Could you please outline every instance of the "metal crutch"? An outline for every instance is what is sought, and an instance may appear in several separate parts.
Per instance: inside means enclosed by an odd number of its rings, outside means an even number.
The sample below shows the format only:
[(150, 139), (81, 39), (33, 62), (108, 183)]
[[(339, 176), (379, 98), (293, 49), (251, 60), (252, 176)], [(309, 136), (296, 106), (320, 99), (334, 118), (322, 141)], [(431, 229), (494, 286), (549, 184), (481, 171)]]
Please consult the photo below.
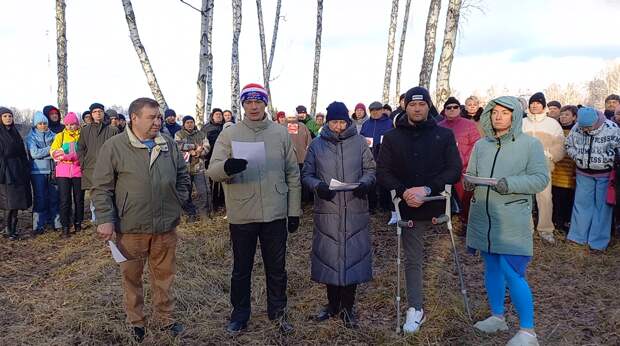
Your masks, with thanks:
[(463, 296), (464, 304), (468, 317), (471, 322), (472, 318), (467, 295), (467, 292), (463, 277), (460, 263), (456, 247), (453, 232), (451, 218), (451, 185), (446, 185), (445, 190), (440, 194), (445, 197), (446, 201), (446, 205), (445, 214), (438, 217), (432, 219), (432, 223), (436, 225), (446, 223), (447, 227), (449, 231), (452, 245), (454, 258), (457, 271), (460, 283), (461, 292)]
[(396, 303), (396, 333), (400, 334), (401, 330), (400, 319), (400, 290), (401, 292), (400, 285), (401, 280), (400, 277), (401, 269), (400, 271), (401, 257), (401, 241), (402, 227), (406, 227), (413, 228), (413, 221), (405, 221), (401, 220), (399, 205), (401, 201), (401, 198), (396, 196), (396, 191), (392, 189), (391, 193), (392, 201), (393, 201), (398, 220), (396, 225), (397, 243), (397, 283), (395, 303)]

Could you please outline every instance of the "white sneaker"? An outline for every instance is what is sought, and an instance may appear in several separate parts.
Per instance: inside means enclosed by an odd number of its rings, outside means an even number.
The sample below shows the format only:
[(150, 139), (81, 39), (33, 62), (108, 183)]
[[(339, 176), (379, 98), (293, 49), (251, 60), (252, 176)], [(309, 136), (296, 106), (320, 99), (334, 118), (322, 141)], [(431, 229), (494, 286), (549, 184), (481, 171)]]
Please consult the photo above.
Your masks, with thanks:
[(423, 309), (417, 310), (412, 307), (408, 309), (407, 314), (406, 322), (403, 326), (403, 332), (407, 334), (411, 333), (415, 333), (419, 331), (421, 325), (425, 322), (426, 318)]
[(510, 339), (508, 343), (505, 345), (510, 346), (539, 346), (538, 340), (536, 335), (522, 330), (520, 330), (514, 337)]
[(555, 244), (555, 239), (553, 233), (539, 233), (541, 238), (547, 242), (551, 244)]
[(396, 212), (391, 212), (391, 218), (388, 223), (388, 225), (395, 225), (398, 221), (398, 217)]
[(496, 316), (491, 316), (484, 320), (476, 322), (474, 325), (475, 328), (483, 332), (488, 333), (494, 333), (498, 331), (505, 331), (509, 329), (505, 320)]

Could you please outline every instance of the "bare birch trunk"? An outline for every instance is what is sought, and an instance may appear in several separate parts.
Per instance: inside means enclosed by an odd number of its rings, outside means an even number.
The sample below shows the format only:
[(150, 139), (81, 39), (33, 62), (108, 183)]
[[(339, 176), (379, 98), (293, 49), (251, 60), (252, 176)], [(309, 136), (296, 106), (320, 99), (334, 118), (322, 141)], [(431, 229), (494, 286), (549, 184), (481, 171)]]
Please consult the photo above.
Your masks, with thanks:
[(237, 119), (241, 119), (240, 112), (240, 104), (239, 99), (240, 93), (239, 70), (239, 38), (241, 30), (242, 16), (242, 0), (232, 0), (233, 16), (233, 32), (232, 51), (231, 74), (231, 110)]
[(419, 85), (427, 89), (429, 89), (433, 69), (436, 46), (435, 46), (437, 26), (441, 7), (441, 0), (431, 0), (426, 24), (425, 45), (424, 53), (420, 73), (420, 80)]
[(148, 84), (154, 97), (160, 105), (163, 110), (169, 109), (157, 80), (155, 74), (151, 65), (144, 46), (142, 44), (139, 35), (136, 20), (131, 1), (129, 0), (121, 0), (123, 5), (131, 39), (142, 66), (147, 79)]
[(202, 126), (204, 124), (205, 114), (205, 106), (206, 84), (209, 73), (208, 67), (211, 53), (209, 48), (209, 43), (211, 40), (209, 33), (209, 27), (213, 5), (213, 0), (202, 0), (201, 13), (201, 33), (200, 44), (199, 67), (197, 82), (198, 92), (197, 92), (196, 115), (196, 119), (198, 126)]
[(279, 26), (281, 7), (281, 0), (277, 0), (276, 10), (274, 24), (273, 34), (271, 43), (271, 47), (268, 64), (268, 68), (267, 68), (269, 79), (271, 75), (271, 72), (274, 56)]
[(68, 110), (67, 68), (67, 54), (66, 31), (65, 9), (66, 5), (64, 0), (56, 0), (56, 20), (57, 42), (57, 77), (58, 81), (57, 94), (57, 98), (58, 106), (62, 117), (66, 114)]
[(214, 4), (214, 0), (210, 0), (210, 9), (207, 13), (208, 19), (207, 47), (208, 54), (207, 65), (207, 95), (206, 110), (206, 114), (211, 114), (213, 95), (213, 82), (212, 84), (213, 77), (213, 61), (212, 40), (213, 18)]
[(321, 49), (321, 44), (322, 22), (323, 0), (317, 0), (317, 21), (315, 41), (314, 73), (313, 74), (313, 83), (311, 100), (310, 111), (311, 116), (314, 116), (316, 112), (316, 107), (318, 90), (319, 76), (320, 55)]
[(399, 51), (398, 57), (396, 77), (395, 98), (395, 104), (398, 104), (400, 94), (401, 90), (401, 83), (402, 63), (404, 52), (406, 36), (408, 25), (408, 20), (411, 2), (411, 0), (407, 0), (405, 10), (403, 21), (402, 34), (401, 32)]
[(268, 94), (269, 100), (268, 107), (268, 111), (271, 117), (274, 117), (273, 110), (273, 106), (272, 99), (270, 91), (269, 80), (270, 76), (269, 75), (267, 53), (265, 37), (261, 0), (256, 0), (257, 12), (258, 16), (259, 36), (261, 51), (262, 65), (264, 86)]
[(438, 107), (443, 106), (443, 103), (447, 100), (451, 93), (449, 81), (450, 77), (451, 67), (453, 61), (457, 35), (460, 12), (462, 0), (450, 0), (447, 14), (444, 35), (443, 44), (437, 71), (436, 88), (436, 99), (435, 101)]
[(392, 0), (391, 17), (388, 38), (387, 55), (386, 60), (384, 81), (383, 92), (383, 103), (389, 102), (389, 93), (393, 61), (395, 40), (396, 26), (397, 26), (398, 8), (399, 0)]

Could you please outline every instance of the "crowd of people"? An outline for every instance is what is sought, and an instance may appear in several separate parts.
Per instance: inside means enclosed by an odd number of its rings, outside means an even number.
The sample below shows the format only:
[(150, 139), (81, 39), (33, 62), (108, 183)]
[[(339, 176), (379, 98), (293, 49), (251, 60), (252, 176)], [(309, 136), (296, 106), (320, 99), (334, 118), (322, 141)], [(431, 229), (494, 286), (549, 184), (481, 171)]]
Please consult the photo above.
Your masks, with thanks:
[[(479, 252), (484, 262), (484, 275), (491, 316), (474, 326), (487, 334), (509, 329), (504, 316), (504, 296), (507, 287), (519, 318), (520, 329), (508, 345), (538, 345), (534, 324), (534, 304), (526, 273), (533, 254), (533, 231), (549, 244), (564, 233), (567, 240), (601, 252), (608, 247), (620, 213), (615, 209), (620, 158), (620, 95), (607, 96), (604, 111), (581, 105), (562, 105), (557, 101), (547, 102), (544, 93), (535, 93), (527, 100), (506, 95), (483, 103), (473, 95), (463, 103), (451, 96), (438, 111), (426, 89), (417, 86), (402, 94), (396, 109), (380, 102), (358, 103), (351, 112), (344, 103), (335, 101), (323, 112), (312, 116), (302, 104), (293, 113), (278, 112), (271, 118), (265, 109), (269, 102), (267, 91), (260, 84), (247, 84), (239, 94), (244, 116), (238, 121), (231, 111), (214, 108), (202, 129), (191, 115), (183, 116), (179, 125), (176, 111), (167, 108), (162, 116), (158, 102), (144, 97), (131, 102), (127, 117), (94, 102), (80, 117), (71, 111), (62, 117), (57, 107), (48, 105), (34, 115), (29, 134), (21, 136), (10, 109), (0, 107), (0, 209), (4, 209), (4, 233), (10, 240), (18, 240), (17, 211), (32, 208), (32, 237), (53, 228), (66, 238), (82, 229), (86, 194), (97, 231), (104, 240), (113, 240), (128, 261), (120, 263), (127, 319), (138, 342), (145, 338), (145, 324), (142, 273), (147, 262), (151, 272), (154, 319), (176, 336), (185, 328), (173, 318), (174, 302), (171, 290), (176, 272), (176, 229), (183, 213), (190, 223), (210, 218), (223, 207), (229, 224), (233, 259), (230, 298), (233, 309), (226, 330), (234, 334), (246, 329), (251, 313), (251, 280), (256, 248), (259, 241), (266, 275), (268, 316), (285, 335), (295, 330), (287, 316), (287, 292), (286, 251), (288, 234), (298, 230), (303, 203), (313, 203), (314, 226), (311, 256), (311, 279), (326, 286), (327, 304), (319, 309), (314, 321), (320, 322), (339, 316), (347, 328), (358, 328), (355, 305), (356, 285), (373, 280), (370, 214), (390, 212), (389, 226), (401, 220), (414, 221), (402, 231), (408, 308), (402, 331), (415, 334), (426, 320), (423, 289), (424, 234), (435, 227), (431, 220), (445, 212), (445, 202), (436, 198), (451, 184), (462, 235), (470, 252)], [(333, 179), (352, 186), (338, 190), (329, 186)], [(396, 207), (391, 193), (402, 200)]]

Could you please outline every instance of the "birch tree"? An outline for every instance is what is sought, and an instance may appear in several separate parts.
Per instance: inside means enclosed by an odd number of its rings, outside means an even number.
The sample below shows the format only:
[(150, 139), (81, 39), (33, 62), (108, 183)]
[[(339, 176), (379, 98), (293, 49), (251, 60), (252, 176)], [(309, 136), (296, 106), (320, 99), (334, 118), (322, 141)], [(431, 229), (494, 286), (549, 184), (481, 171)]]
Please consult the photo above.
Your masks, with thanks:
[(402, 31), (400, 39), (399, 53), (398, 57), (396, 77), (395, 98), (395, 102), (398, 103), (401, 87), (401, 81), (402, 63), (404, 52), (406, 35), (408, 24), (408, 20), (411, 2), (411, 0), (407, 0), (405, 8), (405, 12), (404, 14)]
[(147, 54), (145, 48), (141, 42), (138, 31), (136, 20), (131, 1), (129, 0), (121, 0), (124, 8), (126, 20), (128, 25), (131, 40), (138, 56), (147, 79), (148, 84), (154, 97), (160, 105), (163, 110), (169, 109), (158, 83), (153, 69), (151, 65)]
[(66, 31), (65, 9), (66, 5), (64, 0), (56, 0), (56, 20), (57, 42), (57, 77), (58, 81), (57, 92), (57, 103), (62, 117), (67, 113), (68, 109), (67, 69), (67, 54)]
[(423, 59), (420, 72), (420, 80), (419, 85), (427, 89), (429, 89), (431, 77), (433, 69), (436, 46), (435, 44), (437, 27), (441, 6), (441, 0), (431, 0), (426, 24), (425, 39), (425, 45)]
[(206, 88), (208, 87), (209, 91), (208, 99), (206, 109), (206, 114), (210, 113), (212, 96), (212, 58), (211, 44), (212, 40), (211, 36), (214, 0), (202, 0), (201, 12), (201, 36), (200, 43), (199, 70), (197, 82), (198, 91), (197, 95), (196, 112), (197, 122), (199, 126), (203, 125), (205, 117), (205, 96), (207, 92)]
[(262, 65), (264, 86), (268, 94), (269, 100), (268, 107), (270, 115), (273, 117), (273, 106), (269, 83), (268, 59), (267, 56), (265, 35), (262, 11), (262, 7), (261, 0), (256, 0), (257, 12), (258, 17), (259, 35), (261, 50)]
[(323, 4), (323, 0), (317, 0), (317, 22), (315, 40), (315, 51), (314, 64), (313, 83), (311, 101), (310, 109), (310, 113), (313, 117), (316, 112), (316, 107), (318, 91), (320, 58), (321, 46), (322, 20)]
[(239, 96), (240, 92), (239, 73), (239, 39), (241, 30), (242, 16), (242, 0), (232, 0), (233, 18), (233, 30), (232, 51), (231, 74), (231, 110), (236, 118), (240, 119), (239, 113), (240, 107)]
[(440, 108), (450, 95), (451, 91), (449, 82), (452, 63), (456, 46), (456, 41), (462, 0), (450, 0), (448, 7), (444, 33), (443, 44), (437, 70), (436, 89), (436, 103)]
[(384, 104), (389, 102), (389, 91), (390, 87), (392, 70), (394, 51), (395, 40), (396, 26), (397, 26), (398, 8), (399, 0), (393, 0), (392, 3), (390, 24), (389, 29), (388, 36), (387, 55), (386, 60), (384, 81), (383, 92), (383, 102)]

